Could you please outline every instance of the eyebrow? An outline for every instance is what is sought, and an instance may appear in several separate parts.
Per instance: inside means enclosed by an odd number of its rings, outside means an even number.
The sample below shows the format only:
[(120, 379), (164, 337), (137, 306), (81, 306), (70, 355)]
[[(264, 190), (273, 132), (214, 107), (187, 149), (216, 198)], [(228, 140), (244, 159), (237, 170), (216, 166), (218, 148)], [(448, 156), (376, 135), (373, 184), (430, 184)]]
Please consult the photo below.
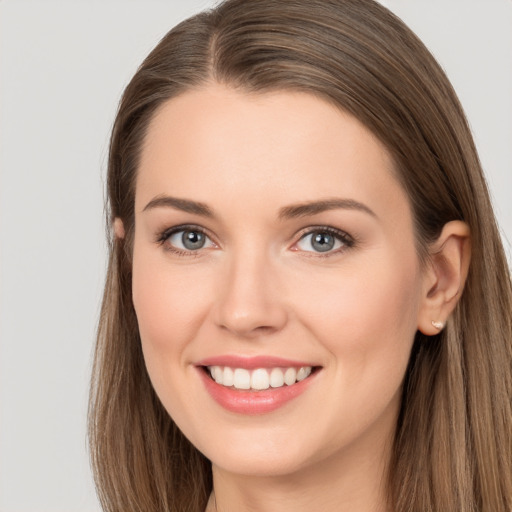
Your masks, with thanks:
[(186, 212), (206, 217), (213, 218), (214, 216), (212, 209), (204, 203), (200, 202), (163, 195), (154, 198), (144, 207), (143, 212), (160, 207), (169, 207)]
[[(314, 215), (327, 211), (337, 209), (345, 209), (361, 211), (374, 217), (378, 217), (368, 206), (352, 199), (333, 198), (321, 200), (295, 204), (284, 207), (279, 210), (278, 219), (290, 219)], [(213, 210), (204, 203), (165, 195), (161, 195), (154, 198), (144, 207), (143, 212), (156, 208), (163, 207), (169, 207), (189, 213), (198, 215), (210, 218), (214, 218)]]
[(284, 207), (279, 210), (279, 219), (288, 219), (309, 216), (336, 209), (346, 209), (364, 212), (376, 218), (377, 216), (368, 206), (352, 199), (331, 198), (333, 199), (328, 199), (297, 204)]

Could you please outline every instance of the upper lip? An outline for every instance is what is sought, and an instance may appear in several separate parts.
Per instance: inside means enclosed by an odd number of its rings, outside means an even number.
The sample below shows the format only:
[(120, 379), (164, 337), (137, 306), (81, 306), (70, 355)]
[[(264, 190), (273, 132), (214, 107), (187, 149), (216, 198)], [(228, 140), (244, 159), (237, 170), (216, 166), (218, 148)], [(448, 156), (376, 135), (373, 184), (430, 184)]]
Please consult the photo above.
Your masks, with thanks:
[(301, 367), (308, 367), (320, 366), (309, 362), (294, 360), (278, 357), (265, 355), (253, 356), (227, 355), (216, 356), (208, 357), (197, 362), (196, 366), (225, 366), (233, 368), (240, 368), (249, 369), (283, 367), (287, 368), (292, 367), (300, 368)]

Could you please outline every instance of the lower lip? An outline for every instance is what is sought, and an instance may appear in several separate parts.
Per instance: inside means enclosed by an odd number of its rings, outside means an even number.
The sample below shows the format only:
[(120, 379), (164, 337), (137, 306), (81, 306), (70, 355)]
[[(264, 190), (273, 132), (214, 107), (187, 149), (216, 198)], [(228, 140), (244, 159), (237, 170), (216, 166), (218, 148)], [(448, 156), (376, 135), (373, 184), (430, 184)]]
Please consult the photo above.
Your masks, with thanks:
[(290, 386), (286, 386), (257, 391), (240, 390), (218, 384), (205, 372), (202, 366), (198, 370), (206, 388), (212, 398), (225, 409), (231, 412), (248, 415), (255, 415), (268, 413), (278, 409), (303, 393), (317, 374), (317, 372), (313, 372), (310, 376), (305, 379)]

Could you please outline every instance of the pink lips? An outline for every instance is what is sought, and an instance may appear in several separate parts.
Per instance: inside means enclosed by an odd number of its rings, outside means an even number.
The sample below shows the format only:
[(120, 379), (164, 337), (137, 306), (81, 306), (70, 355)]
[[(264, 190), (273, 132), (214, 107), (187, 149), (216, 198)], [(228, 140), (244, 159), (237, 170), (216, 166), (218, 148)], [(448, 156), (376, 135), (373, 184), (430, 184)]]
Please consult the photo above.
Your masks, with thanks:
[(214, 400), (225, 409), (231, 412), (248, 415), (257, 415), (271, 412), (283, 406), (306, 391), (318, 372), (313, 372), (310, 377), (292, 385), (258, 391), (250, 390), (241, 390), (217, 384), (204, 369), (208, 366), (216, 366), (236, 368), (244, 368), (248, 370), (253, 370), (259, 368), (270, 368), (279, 367), (284, 368), (293, 367), (297, 368), (311, 366), (316, 366), (308, 362), (296, 361), (268, 356), (245, 357), (237, 356), (216, 356), (199, 361), (196, 366), (207, 391)]
[(196, 366), (227, 366), (235, 368), (244, 368), (250, 370), (260, 368), (283, 367), (317, 366), (310, 362), (298, 361), (270, 356), (258, 356), (246, 357), (234, 355), (230, 355), (228, 356), (219, 356), (207, 358), (198, 362)]

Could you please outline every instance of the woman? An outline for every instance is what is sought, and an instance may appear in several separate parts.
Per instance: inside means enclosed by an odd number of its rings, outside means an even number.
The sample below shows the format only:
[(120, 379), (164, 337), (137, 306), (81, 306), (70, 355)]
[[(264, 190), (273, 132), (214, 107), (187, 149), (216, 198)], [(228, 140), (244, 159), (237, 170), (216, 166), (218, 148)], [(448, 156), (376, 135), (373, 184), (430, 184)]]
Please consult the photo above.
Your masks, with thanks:
[(108, 187), (112, 244), (94, 367), (90, 413), (90, 441), (99, 494), (105, 510), (176, 511), (311, 510), (390, 511), (508, 511), (512, 509), (511, 280), (478, 158), (462, 109), (444, 73), (418, 39), (394, 16), (372, 0), (259, 1), (228, 0), (213, 10), (196, 16), (174, 28), (144, 61), (124, 93), (113, 130), (110, 149)]

